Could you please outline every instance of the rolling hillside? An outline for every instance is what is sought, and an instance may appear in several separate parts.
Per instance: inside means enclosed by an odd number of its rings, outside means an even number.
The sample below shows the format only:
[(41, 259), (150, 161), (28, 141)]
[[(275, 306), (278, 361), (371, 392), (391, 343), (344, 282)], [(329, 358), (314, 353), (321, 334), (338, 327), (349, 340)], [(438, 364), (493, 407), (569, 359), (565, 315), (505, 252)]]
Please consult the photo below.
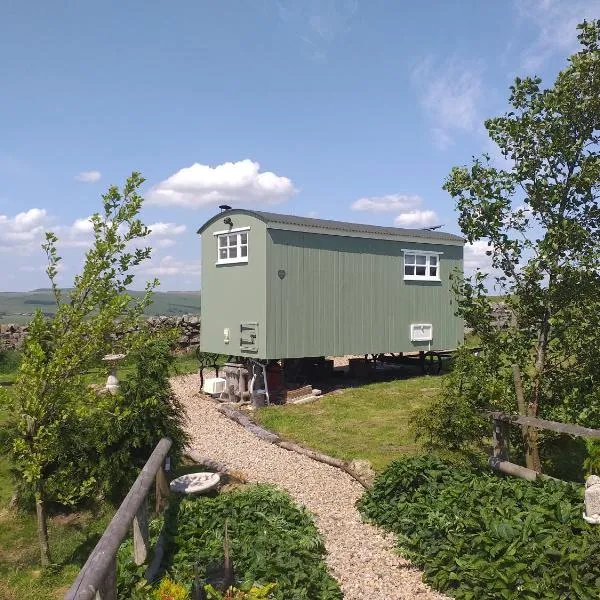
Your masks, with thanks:
[[(54, 314), (55, 310), (55, 302), (51, 291), (47, 289), (41, 289), (28, 292), (0, 292), (0, 323), (24, 323), (29, 321), (35, 310), (39, 308), (45, 313)], [(155, 292), (154, 297), (154, 303), (147, 309), (146, 314), (151, 315), (167, 315), (200, 314), (200, 292), (175, 292)], [(131, 295), (140, 296), (144, 293), (132, 291)]]

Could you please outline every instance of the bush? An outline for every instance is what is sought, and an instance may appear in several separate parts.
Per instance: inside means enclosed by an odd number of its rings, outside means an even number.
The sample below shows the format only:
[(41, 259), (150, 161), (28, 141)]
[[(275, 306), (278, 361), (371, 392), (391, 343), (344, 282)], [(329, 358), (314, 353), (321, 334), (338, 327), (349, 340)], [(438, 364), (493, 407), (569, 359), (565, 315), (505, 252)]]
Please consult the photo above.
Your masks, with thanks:
[[(337, 583), (328, 573), (324, 559), (325, 550), (323, 542), (308, 512), (294, 504), (286, 494), (267, 486), (254, 486), (214, 497), (184, 498), (179, 505), (172, 503), (167, 510), (167, 524), (170, 531), (167, 562), (167, 572), (174, 581), (190, 586), (195, 579), (196, 567), (200, 578), (206, 578), (207, 566), (223, 560), (224, 525), (227, 519), (231, 554), (236, 575), (241, 582), (238, 587), (249, 590), (255, 583), (264, 585), (273, 598), (280, 600), (340, 600), (342, 595)], [(270, 591), (268, 584), (278, 584)]]
[(474, 444), (478, 446), (490, 431), (490, 420), (482, 415), (481, 411), (488, 408), (505, 409), (511, 407), (505, 397), (510, 390), (510, 369), (504, 369), (504, 380), (499, 373), (493, 373), (489, 367), (490, 357), (486, 355), (476, 356), (468, 349), (464, 347), (457, 352), (452, 364), (452, 370), (444, 380), (441, 394), (428, 405), (415, 411), (413, 416), (417, 437), (425, 440), (426, 446), (439, 448), (443, 447), (453, 450), (461, 449)]
[(21, 353), (16, 350), (10, 350), (0, 350), (0, 374), (10, 374), (15, 373), (18, 369), (21, 359)]
[(177, 465), (188, 438), (183, 427), (185, 411), (171, 391), (169, 380), (170, 370), (174, 360), (171, 350), (171, 334), (161, 334), (146, 339), (129, 354), (128, 361), (132, 368), (127, 378), (121, 381), (119, 394), (98, 396), (93, 392), (88, 392), (90, 397), (86, 408), (81, 412), (69, 452), (69, 460), (60, 472), (60, 483), (63, 490), (69, 488), (63, 484), (66, 478), (73, 477), (81, 481), (84, 477), (91, 480), (87, 495), (80, 499), (91, 498), (98, 493), (119, 502), (133, 482), (161, 438), (169, 437), (173, 442), (170, 452), (173, 465)]
[(582, 486), (552, 481), (529, 482), (501, 477), (491, 472), (482, 472), (466, 467), (456, 468), (429, 457), (396, 461), (383, 473), (359, 502), (360, 511), (369, 520), (397, 534), (400, 550), (423, 570), (426, 581), (439, 590), (461, 599), (481, 599), (596, 598), (600, 584), (600, 532), (582, 520), (583, 503)]

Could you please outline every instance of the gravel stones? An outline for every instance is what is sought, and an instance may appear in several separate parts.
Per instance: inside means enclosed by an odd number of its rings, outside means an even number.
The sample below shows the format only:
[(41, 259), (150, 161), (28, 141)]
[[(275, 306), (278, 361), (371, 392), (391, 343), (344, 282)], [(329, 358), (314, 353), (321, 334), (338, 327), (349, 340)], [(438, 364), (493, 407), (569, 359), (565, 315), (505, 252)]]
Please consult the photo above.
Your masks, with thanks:
[(214, 402), (198, 393), (198, 378), (195, 374), (171, 378), (172, 389), (187, 410), (188, 422), (187, 427), (191, 438), (190, 447), (201, 454), (223, 463), (232, 469), (243, 472), (250, 482), (262, 482), (276, 485), (288, 492), (295, 501), (303, 505), (314, 515), (316, 524), (324, 538), (327, 551), (326, 559), (331, 573), (339, 581), (346, 600), (364, 600), (375, 598), (390, 600), (412, 599), (437, 600), (446, 597), (431, 589), (421, 581), (421, 572), (395, 553), (393, 537), (362, 521), (355, 504), (364, 489), (347, 474), (340, 470), (260, 440), (219, 412)]

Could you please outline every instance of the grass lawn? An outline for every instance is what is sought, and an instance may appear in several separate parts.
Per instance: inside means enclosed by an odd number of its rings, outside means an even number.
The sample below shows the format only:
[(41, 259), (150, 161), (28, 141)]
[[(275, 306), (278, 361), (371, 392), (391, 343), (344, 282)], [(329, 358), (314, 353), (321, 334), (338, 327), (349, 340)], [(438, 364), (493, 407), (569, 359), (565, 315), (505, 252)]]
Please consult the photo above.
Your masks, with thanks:
[(265, 407), (256, 413), (256, 419), (267, 428), (280, 433), (283, 437), (345, 460), (362, 458), (369, 460), (378, 472), (396, 458), (413, 455), (422, 450), (421, 444), (415, 441), (410, 421), (413, 410), (426, 404), (440, 392), (443, 376), (420, 376), (397, 381), (371, 384), (332, 393), (315, 402), (307, 404)]

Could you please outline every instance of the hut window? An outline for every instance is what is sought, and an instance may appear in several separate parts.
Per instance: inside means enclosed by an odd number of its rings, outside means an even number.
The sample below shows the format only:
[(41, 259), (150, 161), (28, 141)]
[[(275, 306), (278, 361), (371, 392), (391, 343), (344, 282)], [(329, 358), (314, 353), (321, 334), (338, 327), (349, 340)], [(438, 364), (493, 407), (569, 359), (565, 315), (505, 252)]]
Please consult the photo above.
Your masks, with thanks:
[(425, 252), (404, 250), (404, 280), (425, 280), (440, 281), (440, 264), (439, 255), (442, 253), (432, 252)]
[(217, 240), (217, 247), (218, 257), (217, 264), (234, 263), (248, 263), (248, 246), (249, 228), (235, 230), (231, 230), (227, 232), (219, 232), (216, 234)]

